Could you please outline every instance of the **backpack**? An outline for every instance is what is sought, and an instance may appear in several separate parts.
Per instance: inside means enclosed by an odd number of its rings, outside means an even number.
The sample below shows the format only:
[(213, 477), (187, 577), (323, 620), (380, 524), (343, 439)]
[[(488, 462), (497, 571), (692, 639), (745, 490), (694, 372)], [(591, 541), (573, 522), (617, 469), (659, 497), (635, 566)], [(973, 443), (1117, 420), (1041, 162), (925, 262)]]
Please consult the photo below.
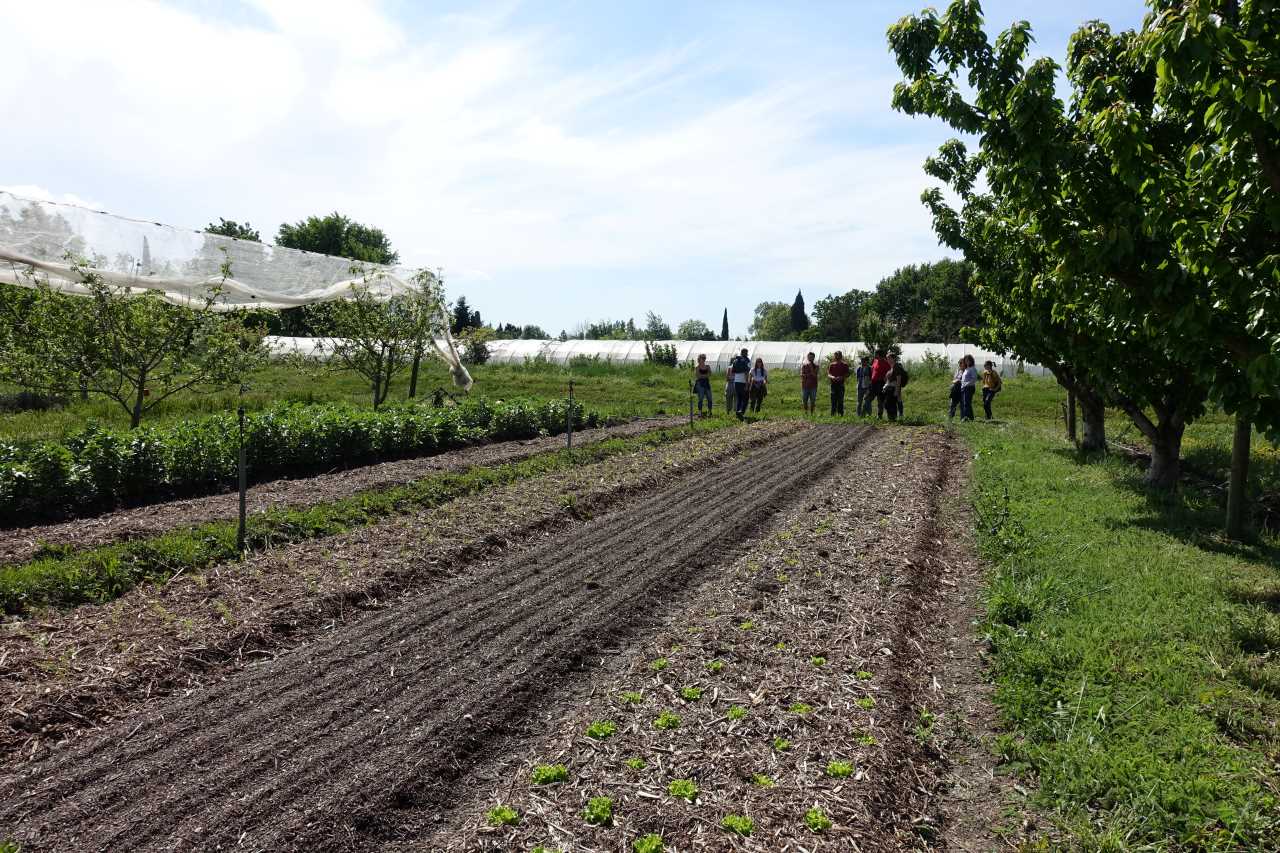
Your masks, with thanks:
[(899, 366), (900, 376), (900, 387), (905, 388), (909, 381), (909, 374), (905, 367), (900, 364)]

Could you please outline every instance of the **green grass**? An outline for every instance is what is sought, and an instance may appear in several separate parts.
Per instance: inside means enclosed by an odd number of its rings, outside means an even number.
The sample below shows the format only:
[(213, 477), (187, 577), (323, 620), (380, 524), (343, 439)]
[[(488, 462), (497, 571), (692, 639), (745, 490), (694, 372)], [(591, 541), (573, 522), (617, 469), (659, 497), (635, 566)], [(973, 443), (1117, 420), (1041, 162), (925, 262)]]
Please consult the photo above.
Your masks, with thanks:
[(977, 453), (974, 472), (980, 548), (995, 570), (985, 597), (999, 706), (1010, 731), (998, 744), (1008, 769), (1038, 781), (1037, 801), (1080, 848), (1094, 850), (1196, 849), (1201, 850), (1277, 849), (1280, 845), (1276, 768), (1280, 745), (1275, 726), (1280, 709), (1265, 680), (1251, 679), (1259, 654), (1280, 652), (1280, 634), (1269, 631), (1280, 551), (1274, 540), (1243, 547), (1220, 540), (1221, 511), (1215, 498), (1189, 488), (1172, 497), (1148, 494), (1135, 467), (1120, 459), (1084, 461), (1042, 425), (996, 427), (978, 424), (963, 429)]
[[(41, 606), (65, 606), (111, 600), (147, 580), (164, 579), (180, 572), (195, 572), (219, 562), (237, 559), (235, 521), (213, 522), (156, 536), (77, 552), (60, 549), (23, 564), (0, 566), (0, 612), (16, 614)], [(397, 515), (437, 506), (460, 497), (688, 437), (688, 430), (662, 430), (632, 438), (604, 440), (576, 449), (572, 457), (560, 451), (539, 454), (522, 461), (499, 466), (470, 468), (462, 472), (441, 472), (401, 486), (358, 493), (340, 500), (310, 507), (272, 509), (249, 518), (246, 541), (250, 550), (335, 535)], [(695, 426), (697, 432), (713, 431), (721, 424), (703, 421)]]

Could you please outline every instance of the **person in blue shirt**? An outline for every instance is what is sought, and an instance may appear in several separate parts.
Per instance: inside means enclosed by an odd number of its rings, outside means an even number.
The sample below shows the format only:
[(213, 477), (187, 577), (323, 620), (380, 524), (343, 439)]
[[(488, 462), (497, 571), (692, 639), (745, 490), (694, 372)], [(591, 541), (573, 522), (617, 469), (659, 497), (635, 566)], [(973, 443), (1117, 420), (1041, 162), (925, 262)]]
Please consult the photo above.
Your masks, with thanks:
[(729, 371), (732, 377), (734, 388), (735, 412), (738, 419), (743, 420), (747, 411), (748, 397), (748, 380), (752, 368), (747, 349), (743, 348), (738, 356), (731, 360)]

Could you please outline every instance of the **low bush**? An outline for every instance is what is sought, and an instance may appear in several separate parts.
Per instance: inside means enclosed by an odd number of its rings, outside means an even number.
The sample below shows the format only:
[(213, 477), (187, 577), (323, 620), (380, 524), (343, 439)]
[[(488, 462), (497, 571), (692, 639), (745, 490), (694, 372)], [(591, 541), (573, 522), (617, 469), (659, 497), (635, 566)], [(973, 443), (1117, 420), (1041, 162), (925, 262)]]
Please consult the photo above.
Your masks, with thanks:
[[(15, 524), (29, 518), (58, 516), (172, 495), (206, 493), (235, 484), (238, 452), (238, 427), (235, 415), (223, 413), (162, 427), (120, 432), (91, 425), (65, 442), (40, 442), (27, 445), (0, 444), (0, 513)], [(374, 411), (338, 404), (277, 406), (246, 417), (245, 444), (251, 480), (258, 481), (354, 465), (443, 452), (483, 440), (504, 441), (565, 432), (570, 412), (566, 400), (491, 402), (482, 399), (449, 409), (407, 405)], [(574, 428), (599, 426), (603, 418), (574, 404)]]

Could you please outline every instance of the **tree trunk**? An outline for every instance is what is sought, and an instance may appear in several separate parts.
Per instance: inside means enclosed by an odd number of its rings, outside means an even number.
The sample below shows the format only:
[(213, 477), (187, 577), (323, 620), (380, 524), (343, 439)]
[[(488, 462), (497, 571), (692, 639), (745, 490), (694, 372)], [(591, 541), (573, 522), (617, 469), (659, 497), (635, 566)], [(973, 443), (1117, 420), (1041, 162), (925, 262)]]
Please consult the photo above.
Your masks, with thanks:
[(412, 363), (408, 396), (411, 399), (416, 397), (417, 384), (421, 359), (423, 354), (421, 348), (415, 351)]
[(138, 383), (136, 390), (134, 406), (131, 411), (131, 420), (130, 429), (137, 428), (140, 424), (143, 411), (143, 403), (145, 395), (145, 383), (147, 374), (145, 368), (140, 372)]
[(1079, 391), (1076, 396), (1083, 422), (1083, 431), (1082, 438), (1079, 444), (1080, 449), (1086, 451), (1105, 451), (1107, 447), (1106, 442), (1105, 419), (1105, 407), (1100, 396), (1091, 392)]
[(1250, 460), (1250, 446), (1253, 427), (1251, 417), (1241, 411), (1236, 417), (1231, 460), (1231, 473), (1228, 493), (1226, 527), (1226, 535), (1233, 539), (1243, 539), (1247, 526), (1247, 484)]
[(1164, 491), (1172, 491), (1177, 485), (1180, 475), (1180, 452), (1183, 428), (1179, 425), (1176, 429), (1168, 428), (1168, 424), (1161, 424), (1160, 439), (1152, 440), (1151, 464), (1147, 472), (1145, 482), (1152, 487)]

